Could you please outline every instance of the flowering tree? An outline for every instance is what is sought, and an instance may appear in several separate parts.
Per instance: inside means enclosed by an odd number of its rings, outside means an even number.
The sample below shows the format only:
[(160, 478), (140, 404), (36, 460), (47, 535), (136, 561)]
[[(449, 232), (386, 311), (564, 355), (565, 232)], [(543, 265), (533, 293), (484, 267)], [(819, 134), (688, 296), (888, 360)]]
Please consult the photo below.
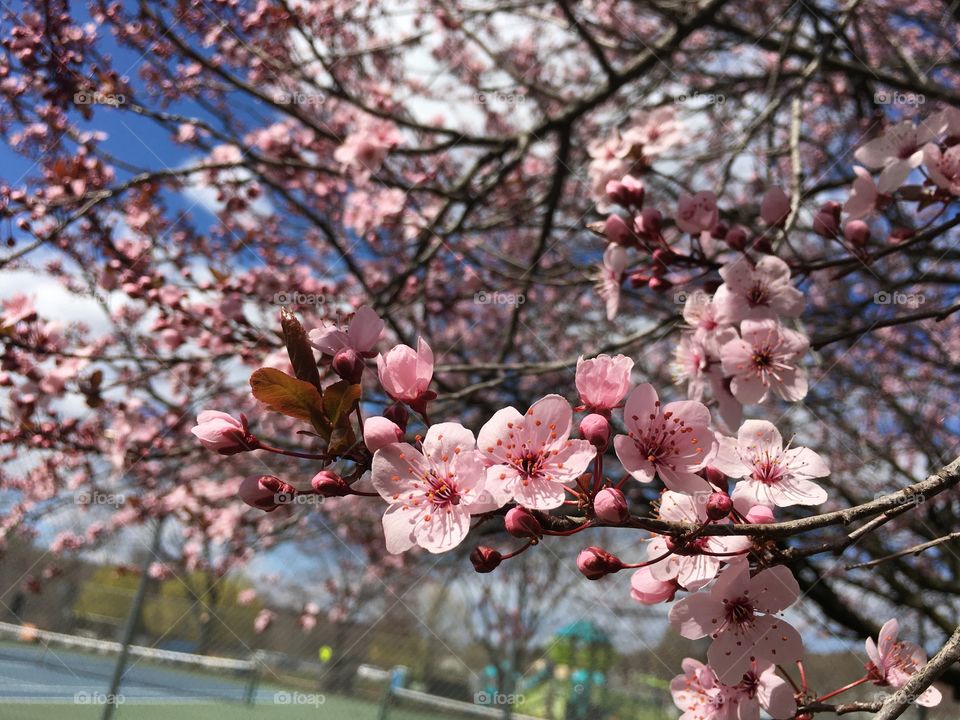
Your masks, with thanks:
[[(960, 184), (955, 8), (929, 3), (690, 3), (492, 3), (92, 2), (85, 8), (40, 0), (4, 13), (0, 122), (11, 167), (0, 190), (8, 249), (0, 261), (11, 289), (3, 301), (3, 535), (32, 532), (83, 503), (85, 521), (56, 535), (53, 551), (83, 551), (153, 517), (175, 516), (187, 539), (181, 551), (186, 568), (214, 566), (219, 574), (251, 558), (257, 537), (269, 544), (322, 520), (386, 568), (383, 551), (413, 560), (467, 546), (477, 571), (510, 572), (510, 558), (553, 542), (584, 543), (576, 565), (591, 580), (633, 568), (632, 595), (641, 603), (671, 602), (670, 623), (686, 638), (712, 637), (705, 664), (691, 658), (672, 687), (687, 718), (769, 713), (778, 719), (859, 710), (897, 718), (911, 702), (934, 704), (938, 677), (960, 687), (955, 540), (957, 332), (956, 202)], [(829, 631), (869, 638), (866, 674), (839, 688), (809, 688), (802, 668), (803, 642), (782, 611), (816, 603)], [(918, 611), (943, 640), (931, 661), (891, 623), (876, 627), (877, 609)], [(585, 539), (600, 526), (629, 529), (648, 541), (644, 557), (620, 559)], [(865, 704), (830, 702), (846, 687), (869, 682), (894, 689), (888, 698)]]

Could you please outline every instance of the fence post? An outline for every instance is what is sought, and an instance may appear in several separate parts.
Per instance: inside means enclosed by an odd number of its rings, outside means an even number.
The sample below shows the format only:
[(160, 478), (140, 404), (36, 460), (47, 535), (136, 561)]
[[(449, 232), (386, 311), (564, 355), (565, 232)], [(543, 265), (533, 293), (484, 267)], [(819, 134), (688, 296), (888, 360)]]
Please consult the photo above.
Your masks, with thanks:
[(141, 567), (141, 573), (135, 595), (130, 610), (126, 619), (121, 640), (122, 647), (115, 665), (106, 699), (101, 716), (101, 720), (111, 720), (115, 711), (117, 698), (121, 685), (129, 654), (129, 650), (141, 613), (149, 580), (149, 568), (159, 549), (163, 520), (158, 518), (155, 522), (153, 537), (151, 542), (150, 551), (145, 557)]

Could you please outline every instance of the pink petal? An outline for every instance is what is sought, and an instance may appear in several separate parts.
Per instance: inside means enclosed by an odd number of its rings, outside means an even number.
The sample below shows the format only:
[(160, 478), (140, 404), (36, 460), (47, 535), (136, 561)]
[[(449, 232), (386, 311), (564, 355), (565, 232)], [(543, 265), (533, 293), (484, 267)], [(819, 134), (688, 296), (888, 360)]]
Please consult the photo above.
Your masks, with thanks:
[(535, 478), (519, 479), (513, 484), (513, 498), (520, 504), (528, 508), (542, 510), (549, 510), (561, 506), (567, 495), (563, 485), (544, 478), (534, 477)]
[(756, 607), (768, 613), (775, 613), (783, 611), (797, 600), (800, 594), (799, 585), (792, 572), (784, 566), (780, 565), (761, 571), (750, 580), (750, 590)]
[(655, 475), (655, 468), (639, 450), (632, 438), (626, 435), (617, 435), (614, 439), (615, 452), (623, 468), (635, 478), (641, 482), (648, 483), (652, 481)]
[[(420, 475), (428, 473), (430, 468), (422, 454), (409, 443), (395, 443), (383, 447), (375, 453), (372, 464), (371, 481), (377, 492), (388, 502), (399, 502), (402, 494), (405, 498), (414, 487), (414, 474)], [(416, 490), (416, 495), (421, 495), (423, 490)]]
[(351, 346), (359, 352), (370, 352), (379, 340), (385, 325), (384, 321), (370, 308), (364, 305), (357, 310), (350, 324), (347, 335)]
[(715, 619), (718, 623), (723, 617), (723, 607), (719, 600), (713, 599), (713, 593), (700, 592), (689, 596), (678, 602), (672, 607), (669, 613), (669, 619), (671, 623), (683, 637), (690, 639), (698, 639), (706, 636), (713, 632), (716, 626)]
[(768, 454), (773, 457), (779, 456), (783, 447), (782, 436), (772, 423), (762, 420), (748, 420), (739, 428), (737, 440), (737, 449), (740, 456), (744, 458), (751, 458), (759, 454)]
[(524, 419), (525, 426), (528, 430), (528, 437), (536, 447), (544, 446), (556, 449), (569, 437), (572, 421), (572, 409), (568, 401), (559, 395), (552, 394), (544, 397), (534, 403), (529, 409)]
[(636, 387), (628, 394), (624, 408), (624, 422), (629, 429), (633, 430), (646, 428), (652, 422), (651, 415), (655, 417), (659, 412), (659, 399), (656, 391), (651, 384), (645, 383)]
[(418, 516), (418, 512), (398, 504), (392, 504), (387, 509), (383, 517), (382, 521), (388, 553), (398, 554), (407, 551), (416, 544), (414, 538), (413, 532)]
[(441, 553), (456, 547), (466, 536), (470, 526), (470, 514), (460, 507), (454, 507), (443, 510), (435, 510), (422, 513), (414, 531), (417, 544), (432, 553)]
[(553, 477), (555, 481), (567, 483), (575, 481), (587, 468), (596, 456), (596, 448), (586, 440), (575, 439), (567, 441), (565, 445), (549, 458), (545, 465), (545, 472)]
[(517, 432), (523, 423), (523, 415), (513, 407), (508, 407), (497, 411), (482, 427), (477, 437), (477, 447), (491, 462), (497, 464), (506, 462), (507, 454), (505, 446), (509, 439), (510, 434)]

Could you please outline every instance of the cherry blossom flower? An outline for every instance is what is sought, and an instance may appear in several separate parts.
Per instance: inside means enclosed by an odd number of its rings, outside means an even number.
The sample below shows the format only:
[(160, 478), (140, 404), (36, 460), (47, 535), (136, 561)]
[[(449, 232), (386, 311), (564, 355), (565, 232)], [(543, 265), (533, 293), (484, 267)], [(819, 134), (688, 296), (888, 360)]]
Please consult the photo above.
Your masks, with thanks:
[(334, 159), (345, 166), (353, 168), (358, 171), (358, 175), (362, 178), (368, 178), (370, 174), (379, 170), (388, 152), (400, 142), (401, 136), (393, 125), (383, 122), (372, 122), (366, 124), (348, 135), (341, 146), (334, 151)]
[(709, 191), (703, 191), (690, 195), (683, 192), (679, 197), (675, 220), (677, 225), (682, 231), (697, 235), (711, 231), (717, 224), (719, 217), (715, 194)]
[(377, 356), (378, 375), (381, 383), (387, 393), (394, 399), (412, 405), (420, 405), (427, 396), (430, 382), (432, 378), (434, 361), (432, 350), (424, 339), (419, 337), (417, 350), (401, 344), (390, 349), (386, 355), (381, 354)]
[(787, 219), (791, 210), (791, 202), (789, 198), (782, 188), (777, 187), (773, 187), (765, 193), (761, 202), (761, 217), (766, 224), (770, 226), (778, 226), (783, 224)]
[(960, 195), (960, 145), (952, 146), (942, 153), (938, 146), (932, 143), (926, 145), (923, 150), (924, 156), (924, 164), (930, 177), (938, 187), (945, 189), (954, 195)]
[(701, 340), (712, 337), (721, 324), (713, 296), (707, 293), (699, 291), (695, 291), (688, 294), (685, 300), (682, 314), (685, 321)]
[(852, 219), (859, 219), (873, 213), (877, 206), (880, 193), (870, 173), (863, 167), (855, 166), (853, 169), (856, 176), (851, 188), (851, 194), (842, 208)]
[(685, 711), (682, 720), (753, 720), (759, 717), (759, 711), (761, 707), (775, 720), (786, 720), (794, 717), (797, 708), (792, 689), (787, 682), (777, 674), (773, 663), (761, 669), (755, 664), (736, 685), (726, 685), (720, 682), (712, 668), (692, 658), (685, 658), (682, 664), (684, 673), (672, 679), (670, 686), (672, 696), (677, 707)]
[(681, 338), (674, 351), (674, 358), (671, 368), (674, 381), (677, 385), (687, 384), (687, 397), (691, 400), (700, 402), (703, 398), (705, 389), (710, 380), (709, 371), (710, 363), (719, 359), (711, 355), (706, 344), (694, 334), (685, 334)]
[(729, 565), (710, 588), (682, 599), (669, 612), (670, 621), (685, 638), (694, 639), (710, 636), (713, 640), (707, 654), (709, 663), (722, 683), (735, 684), (751, 669), (752, 662), (782, 664), (791, 663), (801, 659), (804, 644), (798, 632), (778, 615), (800, 597), (799, 585), (788, 568), (781, 566), (766, 569), (751, 577), (747, 560), (738, 560)]
[(489, 511), (500, 507), (485, 490), (485, 467), (475, 445), (474, 433), (457, 423), (441, 423), (429, 427), (422, 444), (423, 453), (408, 443), (393, 443), (380, 448), (373, 457), (371, 480), (374, 488), (389, 505), (382, 519), (387, 550), (392, 553), (402, 553), (417, 544), (432, 553), (444, 552), (458, 545), (468, 533), (471, 515)]
[(578, 360), (575, 381), (580, 398), (585, 407), (594, 412), (608, 411), (618, 406), (628, 391), (630, 384), (630, 376), (634, 363), (633, 359), (621, 354), (612, 357), (601, 353), (597, 358), (585, 359), (581, 356)]
[(486, 488), (504, 503), (510, 498), (527, 508), (545, 510), (560, 506), (565, 498), (565, 485), (574, 482), (586, 469), (596, 454), (596, 448), (586, 440), (569, 438), (572, 422), (572, 409), (567, 401), (559, 395), (549, 395), (534, 403), (524, 415), (512, 407), (501, 409), (480, 429), (477, 446), (488, 464)]
[(328, 327), (313, 329), (309, 334), (310, 343), (324, 354), (332, 356), (344, 348), (350, 348), (362, 355), (373, 358), (373, 350), (380, 338), (384, 328), (384, 322), (369, 306), (361, 306), (356, 312), (350, 322), (346, 331), (341, 330), (335, 327)]
[(783, 507), (794, 505), (819, 505), (827, 500), (827, 491), (810, 479), (830, 475), (829, 467), (817, 453), (805, 447), (784, 448), (781, 435), (773, 424), (763, 420), (748, 420), (740, 428), (736, 439), (723, 437), (712, 464), (731, 477), (745, 478), (734, 487), (733, 498), (750, 504)]
[(652, 385), (643, 383), (628, 394), (624, 410), (624, 420), (628, 434), (615, 436), (614, 443), (616, 453), (625, 470), (640, 482), (651, 482), (656, 475), (671, 489), (680, 492), (693, 492), (710, 489), (707, 481), (695, 473), (709, 462), (716, 448), (716, 441), (709, 428), (710, 416), (708, 409), (701, 403), (693, 401), (676, 401), (662, 407), (657, 394)]
[(254, 629), (257, 634), (261, 634), (266, 631), (273, 622), (275, 618), (275, 613), (268, 609), (264, 608), (257, 615), (254, 620)]
[(872, 169), (882, 169), (877, 186), (880, 193), (888, 194), (899, 188), (906, 180), (912, 170), (916, 169), (923, 161), (923, 146), (946, 128), (926, 123), (915, 125), (911, 120), (906, 120), (890, 127), (879, 137), (872, 140), (855, 151), (854, 157), (865, 166)]
[(737, 339), (732, 331), (721, 343), (721, 361), (724, 374), (731, 376), (731, 392), (739, 402), (746, 405), (763, 401), (771, 391), (781, 398), (793, 402), (803, 399), (807, 395), (808, 385), (806, 371), (798, 366), (799, 359), (809, 350), (809, 339), (801, 333), (782, 327), (775, 319), (761, 320), (744, 320), (741, 324), (741, 337)]
[[(666, 536), (656, 536), (648, 543), (646, 556), (648, 560), (666, 556), (663, 560), (648, 566), (653, 578), (663, 581), (675, 580), (686, 590), (696, 590), (716, 577), (722, 560), (731, 561), (736, 553), (746, 552), (752, 546), (749, 538), (742, 536), (703, 536), (681, 545)], [(659, 517), (666, 521), (690, 523), (701, 525), (707, 522), (707, 502), (710, 492), (700, 492), (694, 495), (669, 491), (661, 494)], [(719, 524), (727, 524), (728, 520)]]
[[(868, 674), (876, 685), (899, 688), (906, 684), (912, 676), (927, 663), (927, 655), (919, 645), (906, 641), (897, 641), (896, 637), (900, 628), (897, 619), (890, 619), (881, 627), (876, 644), (871, 637), (866, 640), (865, 646), (870, 662), (867, 666)], [(916, 703), (923, 706), (932, 707), (938, 705), (942, 699), (942, 693), (934, 687), (929, 687), (915, 699)]]
[(616, 316), (619, 310), (620, 293), (623, 274), (627, 264), (627, 256), (625, 248), (616, 244), (611, 244), (605, 249), (596, 288), (598, 293), (605, 302), (607, 319), (612, 321)]
[(803, 294), (791, 284), (790, 267), (777, 256), (766, 255), (753, 266), (746, 259), (739, 259), (724, 266), (719, 271), (725, 283), (719, 287), (712, 303), (716, 306), (716, 319), (723, 323), (738, 323), (745, 319), (757, 319), (782, 317), (798, 317), (803, 311), (804, 299)]

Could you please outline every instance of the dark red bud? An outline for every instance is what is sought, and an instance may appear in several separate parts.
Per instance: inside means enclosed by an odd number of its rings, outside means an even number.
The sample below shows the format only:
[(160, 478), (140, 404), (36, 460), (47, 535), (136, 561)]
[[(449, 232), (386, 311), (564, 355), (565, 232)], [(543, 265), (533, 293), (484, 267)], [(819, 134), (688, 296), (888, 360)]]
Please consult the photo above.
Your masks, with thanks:
[(476, 572), (481, 573), (487, 573), (491, 572), (498, 567), (502, 560), (502, 556), (500, 552), (487, 546), (478, 546), (470, 553), (470, 560), (473, 565)]
[(723, 492), (714, 492), (707, 498), (706, 513), (708, 518), (713, 521), (718, 521), (727, 517), (733, 508), (733, 501), (727, 493)]
[(513, 508), (506, 513), (505, 520), (505, 527), (508, 533), (515, 537), (523, 539), (540, 539), (543, 533), (542, 528), (538, 520), (530, 511), (525, 508), (519, 506)]
[(342, 379), (352, 384), (357, 384), (361, 381), (364, 368), (364, 363), (362, 359), (353, 348), (348, 347), (344, 347), (337, 352), (332, 361), (332, 368)]

